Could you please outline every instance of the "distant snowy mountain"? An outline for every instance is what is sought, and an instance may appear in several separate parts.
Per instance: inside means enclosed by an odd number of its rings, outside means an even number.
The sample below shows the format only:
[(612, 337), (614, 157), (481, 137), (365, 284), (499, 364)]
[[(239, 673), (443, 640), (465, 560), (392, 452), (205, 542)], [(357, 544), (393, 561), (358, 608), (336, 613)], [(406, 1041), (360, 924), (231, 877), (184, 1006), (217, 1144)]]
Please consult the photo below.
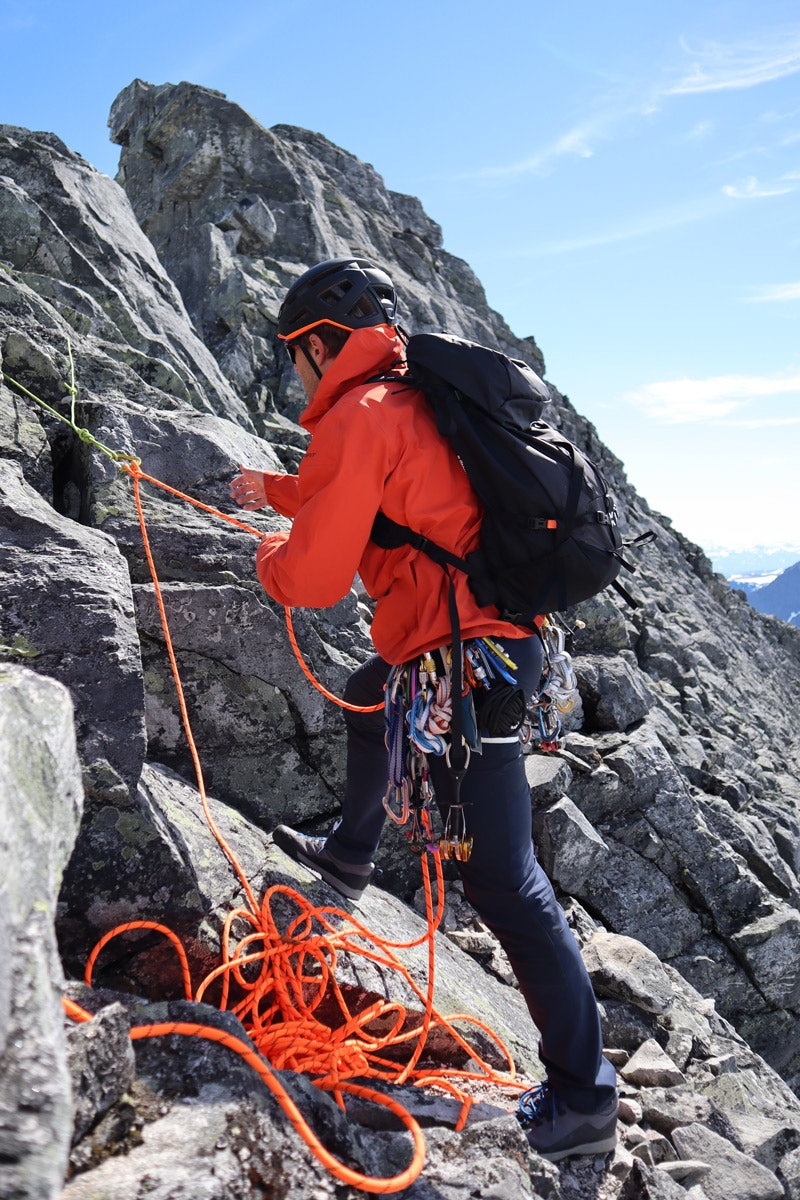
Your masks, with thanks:
[(757, 576), (769, 576), (773, 578), (800, 559), (800, 547), (796, 546), (781, 549), (767, 548), (757, 546), (741, 551), (710, 551), (709, 556), (712, 560), (714, 569), (732, 580), (748, 580)]
[(758, 575), (738, 578), (730, 577), (732, 583), (746, 592), (749, 602), (760, 612), (772, 615), (800, 627), (800, 561), (765, 582), (769, 578), (765, 573), (760, 583)]
[(754, 571), (729, 575), (728, 579), (731, 584), (746, 592), (748, 596), (772, 583), (781, 573), (778, 569), (768, 571)]

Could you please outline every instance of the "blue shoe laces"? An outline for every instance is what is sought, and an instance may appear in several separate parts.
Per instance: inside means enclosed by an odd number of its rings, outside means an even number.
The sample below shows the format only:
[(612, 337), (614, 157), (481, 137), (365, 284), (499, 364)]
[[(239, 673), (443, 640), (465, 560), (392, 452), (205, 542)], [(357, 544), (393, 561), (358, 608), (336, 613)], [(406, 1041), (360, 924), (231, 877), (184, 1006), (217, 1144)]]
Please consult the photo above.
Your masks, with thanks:
[(516, 1117), (522, 1127), (527, 1128), (533, 1125), (540, 1125), (549, 1120), (553, 1128), (555, 1124), (556, 1107), (552, 1089), (547, 1082), (537, 1085), (523, 1093), (520, 1099)]

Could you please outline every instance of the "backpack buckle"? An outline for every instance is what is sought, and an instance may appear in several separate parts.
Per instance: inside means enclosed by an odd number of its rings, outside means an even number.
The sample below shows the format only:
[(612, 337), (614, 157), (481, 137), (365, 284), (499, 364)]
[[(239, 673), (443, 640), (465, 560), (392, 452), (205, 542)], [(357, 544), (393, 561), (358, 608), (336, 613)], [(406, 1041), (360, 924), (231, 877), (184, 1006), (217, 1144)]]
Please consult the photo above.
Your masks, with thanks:
[(558, 528), (558, 522), (555, 518), (534, 517), (528, 519), (525, 523), (530, 529), (537, 530), (554, 530)]

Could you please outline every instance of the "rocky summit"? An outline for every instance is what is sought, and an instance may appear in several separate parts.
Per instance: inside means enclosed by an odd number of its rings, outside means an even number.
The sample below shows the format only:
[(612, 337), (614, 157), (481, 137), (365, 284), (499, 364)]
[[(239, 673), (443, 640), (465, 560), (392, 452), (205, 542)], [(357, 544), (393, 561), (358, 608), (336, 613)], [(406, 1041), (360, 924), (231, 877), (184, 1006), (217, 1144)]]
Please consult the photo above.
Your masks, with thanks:
[[(283, 616), (254, 579), (256, 534), (286, 525), (267, 511), (231, 526), (208, 509), (234, 515), (227, 488), (240, 463), (267, 470), (296, 467), (305, 445), (299, 388), (275, 335), (283, 292), (315, 260), (351, 253), (376, 259), (395, 277), (409, 331), (443, 330), (494, 346), (546, 371), (537, 342), (511, 332), (467, 264), (444, 250), (441, 231), (415, 198), (388, 191), (377, 171), (315, 133), (285, 125), (267, 130), (223, 95), (188, 83), (155, 85), (134, 80), (112, 104), (109, 129), (122, 150), (116, 182), (100, 174), (53, 135), (0, 125), (0, 813), (0, 944), (0, 1196), (7, 1200), (156, 1200), (357, 1196), (361, 1186), (335, 1177), (304, 1142), (252, 1065), (217, 1039), (128, 1036), (144, 1025), (208, 1025), (224, 1038), (247, 1037), (235, 1014), (204, 998), (186, 1000), (174, 945), (148, 928), (113, 941), (82, 983), (91, 947), (120, 922), (161, 922), (181, 940), (194, 986), (219, 963), (227, 914), (283, 884), (322, 907), (340, 898), (272, 845), (270, 831), (282, 821), (320, 832), (336, 816), (344, 769), (340, 714), (301, 674)], [(628, 538), (653, 529), (658, 538), (636, 552), (635, 609), (610, 592), (567, 612), (580, 696), (559, 752), (526, 756), (538, 850), (576, 933), (596, 991), (622, 1101), (619, 1146), (604, 1158), (545, 1163), (531, 1151), (512, 1114), (516, 1094), (488, 1078), (463, 1084), (475, 1100), (463, 1129), (455, 1131), (461, 1103), (447, 1090), (388, 1086), (424, 1131), (426, 1165), (399, 1193), (413, 1200), (800, 1198), (800, 795), (796, 714), (800, 705), (800, 629), (753, 610), (681, 533), (628, 485), (623, 465), (551, 380), (551, 419), (600, 463), (625, 515)], [(436, 949), (436, 1010), (478, 1016), (504, 1041), (523, 1080), (539, 1078), (535, 1033), (501, 952), (466, 904), (449, 863)], [(411, 1139), (392, 1114), (356, 1097), (343, 1110), (301, 1071), (280, 1069), (281, 1084), (332, 1156), (363, 1176), (398, 1178), (411, 1160)], [(380, 852), (380, 875), (351, 916), (384, 940), (419, 943), (426, 929), (419, 863), (392, 827)], [(317, 677), (334, 693), (369, 651), (369, 603), (357, 586), (334, 610), (293, 614), (296, 635)], [(423, 1000), (378, 962), (342, 954), (336, 980), (356, 1010), (385, 996), (420, 1024), (428, 967), (424, 941), (407, 955)], [(169, 657), (177, 662), (208, 797), (204, 816)], [(470, 1061), (438, 1031), (425, 1052), (429, 1071)], [(134, 498), (138, 489), (161, 599), (155, 593)], [(92, 1019), (65, 1019), (64, 996)], [(235, 872), (211, 826), (236, 854)]]

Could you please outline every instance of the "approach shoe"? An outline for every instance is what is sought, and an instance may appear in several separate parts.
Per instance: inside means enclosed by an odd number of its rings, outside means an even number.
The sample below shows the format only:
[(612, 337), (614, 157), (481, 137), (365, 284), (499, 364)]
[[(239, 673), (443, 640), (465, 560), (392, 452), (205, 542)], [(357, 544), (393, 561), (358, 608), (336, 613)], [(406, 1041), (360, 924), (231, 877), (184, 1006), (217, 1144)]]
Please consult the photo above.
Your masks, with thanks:
[(618, 1106), (616, 1097), (612, 1098), (604, 1109), (597, 1113), (585, 1113), (574, 1110), (559, 1102), (549, 1084), (543, 1083), (525, 1092), (520, 1098), (517, 1118), (534, 1150), (542, 1157), (554, 1163), (569, 1156), (605, 1154), (615, 1149)]
[(358, 901), (369, 884), (374, 868), (374, 863), (360, 864), (348, 863), (337, 857), (328, 846), (326, 837), (306, 835), (280, 824), (272, 833), (274, 843), (292, 859), (308, 867), (348, 899)]

